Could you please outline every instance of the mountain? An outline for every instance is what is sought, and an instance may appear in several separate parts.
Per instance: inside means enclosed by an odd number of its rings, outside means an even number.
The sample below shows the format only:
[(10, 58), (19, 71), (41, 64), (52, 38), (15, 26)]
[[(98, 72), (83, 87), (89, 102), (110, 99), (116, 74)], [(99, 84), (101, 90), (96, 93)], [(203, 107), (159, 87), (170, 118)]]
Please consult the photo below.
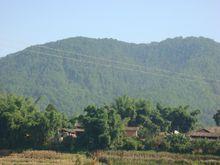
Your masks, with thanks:
[(112, 39), (96, 39), (81, 37), (75, 37), (39, 45), (32, 46), (20, 51), (0, 59), (0, 92), (4, 92), (15, 93), (20, 95), (31, 96), (36, 99), (40, 97), (39, 104), (43, 107), (50, 102), (56, 105), (60, 110), (70, 114), (81, 112), (83, 108), (89, 104), (102, 104), (111, 102), (114, 98), (125, 94), (130, 96), (144, 98), (167, 105), (189, 105), (193, 108), (198, 108), (202, 110), (200, 118), (203, 123), (208, 124), (213, 124), (212, 116), (220, 106), (220, 43), (213, 40), (201, 37), (189, 37), (185, 38), (179, 37), (158, 42), (154, 42), (147, 44), (140, 44), (128, 43)]

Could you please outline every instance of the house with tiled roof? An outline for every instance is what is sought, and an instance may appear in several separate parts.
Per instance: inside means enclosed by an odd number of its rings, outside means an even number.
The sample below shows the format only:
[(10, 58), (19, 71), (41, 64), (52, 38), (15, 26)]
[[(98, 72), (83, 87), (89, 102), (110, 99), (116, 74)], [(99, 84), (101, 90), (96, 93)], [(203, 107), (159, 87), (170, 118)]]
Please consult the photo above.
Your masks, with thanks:
[(204, 128), (194, 131), (192, 131), (186, 134), (192, 139), (203, 139), (216, 140), (220, 140), (220, 127), (210, 127), (208, 128)]

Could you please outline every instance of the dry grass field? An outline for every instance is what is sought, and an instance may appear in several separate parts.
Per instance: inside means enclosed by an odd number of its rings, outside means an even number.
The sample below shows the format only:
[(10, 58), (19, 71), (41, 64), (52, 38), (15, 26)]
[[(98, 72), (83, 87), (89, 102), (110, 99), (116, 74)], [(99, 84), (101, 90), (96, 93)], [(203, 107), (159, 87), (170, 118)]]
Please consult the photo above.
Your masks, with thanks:
[(99, 161), (100, 160), (109, 164), (118, 165), (147, 165), (145, 164), (154, 165), (160, 164), (167, 165), (174, 165), (178, 164), (180, 165), (184, 164), (188, 165), (199, 165), (203, 164), (212, 165), (220, 165), (220, 157), (218, 156), (206, 155), (202, 155), (182, 154), (177, 154), (165, 152), (145, 151), (110, 151), (102, 152), (102, 151), (97, 153), (97, 157), (99, 157)]
[(97, 161), (88, 158), (84, 155), (79, 154), (61, 153), (53, 151), (23, 151), (25, 152), (17, 153), (12, 153), (7, 156), (4, 156), (0, 157), (0, 164), (3, 165), (40, 165), (38, 164), (49, 165), (53, 164), (56, 165), (67, 165), (71, 164), (78, 165), (84, 165), (98, 164)]
[(216, 156), (208, 155), (200, 155), (180, 154), (176, 154), (164, 152), (144, 151), (101, 151), (94, 153), (94, 159), (86, 157), (86, 155), (80, 154), (63, 153), (52, 151), (44, 151), (46, 150), (38, 151), (24, 151), (20, 153), (8, 153), (6, 152), (5, 156), (0, 156), (0, 165), (38, 165), (40, 164), (45, 165), (49, 165), (53, 164), (58, 165), (67, 165), (71, 164), (76, 165), (98, 165), (102, 164), (117, 165), (155, 165), (159, 164), (168, 165), (172, 165), (176, 164), (183, 165), (198, 165), (202, 164), (213, 165), (220, 165), (220, 157)]

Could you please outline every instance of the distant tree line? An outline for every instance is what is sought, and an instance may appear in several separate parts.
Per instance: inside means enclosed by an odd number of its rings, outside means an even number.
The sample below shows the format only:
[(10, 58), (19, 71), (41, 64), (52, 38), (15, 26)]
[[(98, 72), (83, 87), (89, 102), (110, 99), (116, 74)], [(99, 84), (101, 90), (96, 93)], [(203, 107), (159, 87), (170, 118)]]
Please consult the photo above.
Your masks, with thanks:
[[(83, 150), (87, 151), (101, 149), (139, 150), (153, 150), (186, 153), (192, 152), (202, 146), (203, 146), (203, 153), (219, 154), (220, 150), (220, 142), (209, 142), (206, 140), (202, 140), (191, 142), (189, 138), (183, 134), (195, 128), (197, 121), (199, 110), (192, 110), (187, 106), (181, 106), (175, 107), (163, 106), (159, 103), (155, 105), (151, 102), (143, 99), (137, 99), (126, 96), (123, 96), (115, 99), (113, 103), (99, 107), (94, 105), (90, 105), (84, 109), (84, 113), (76, 117), (68, 118), (62, 113), (57, 110), (53, 105), (49, 104), (46, 109), (41, 111), (36, 104), (37, 102), (30, 98), (8, 94), (0, 94), (0, 148), (39, 148), (44, 147), (60, 149), (64, 149), (70, 151), (76, 151)], [(62, 142), (53, 141), (58, 135), (60, 128), (74, 128), (74, 123), (77, 122), (86, 130), (81, 134), (75, 138), (65, 137)], [(132, 126), (139, 127), (138, 137), (129, 137), (125, 136), (125, 126)], [(218, 125), (219, 114), (219, 110), (213, 117)], [(178, 131), (180, 134), (174, 134), (173, 131)]]

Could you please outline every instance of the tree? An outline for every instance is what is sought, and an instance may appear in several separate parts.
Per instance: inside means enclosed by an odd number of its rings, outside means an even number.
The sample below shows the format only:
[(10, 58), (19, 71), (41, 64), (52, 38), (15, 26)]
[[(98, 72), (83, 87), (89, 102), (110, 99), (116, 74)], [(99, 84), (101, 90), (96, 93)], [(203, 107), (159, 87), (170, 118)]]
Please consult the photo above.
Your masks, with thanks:
[(79, 121), (83, 126), (85, 130), (85, 133), (80, 137), (79, 138), (83, 146), (90, 150), (99, 149), (114, 148), (118, 145), (120, 145), (120, 142), (123, 135), (123, 127), (120, 116), (111, 108), (107, 106), (106, 106), (99, 108), (95, 106), (89, 106), (83, 111), (87, 114), (79, 116)]
[(117, 114), (116, 110), (111, 107), (107, 106), (104, 107), (107, 109), (108, 115), (108, 117), (109, 133), (111, 140), (110, 148), (112, 149), (117, 148), (122, 145), (123, 136), (124, 130), (124, 126), (126, 123), (122, 121), (121, 122), (121, 118), (119, 114)]
[(121, 117), (123, 119), (130, 118), (130, 120), (134, 119), (136, 116), (135, 105), (135, 101), (134, 99), (129, 97), (125, 95), (126, 96), (119, 97), (116, 99), (115, 100), (114, 104), (113, 102), (113, 107)]
[(36, 147), (40, 147), (47, 142), (49, 138), (53, 137), (55, 133), (59, 128), (63, 127), (66, 121), (64, 115), (58, 112), (52, 105), (48, 105), (47, 110), (46, 108), (45, 112), (39, 110), (33, 99), (9, 94), (1, 94), (0, 97), (0, 143), (0, 147), (9, 148), (17, 148)]
[(40, 133), (43, 132), (44, 127), (44, 123), (43, 126), (42, 126), (43, 116), (40, 112), (36, 105), (34, 103), (32, 99), (19, 96), (6, 94), (2, 94), (1, 96), (0, 94), (0, 135), (1, 133), (0, 141), (1, 141), (0, 145), (3, 147), (9, 148), (20, 147), (27, 147), (41, 145), (43, 142), (43, 138), (41, 138)]
[(47, 136), (46, 134), (47, 138), (49, 138), (55, 136), (55, 135), (58, 131), (59, 129), (67, 126), (67, 120), (65, 116), (63, 116), (65, 115), (61, 113), (51, 104), (49, 104), (46, 108), (44, 114), (44, 115), (46, 118)]
[(82, 137), (79, 137), (83, 143), (82, 145), (88, 149), (92, 150), (95, 149), (103, 149), (108, 147), (110, 143), (109, 129), (108, 124), (108, 115), (106, 110), (104, 109), (98, 108), (94, 106), (89, 106), (83, 111), (87, 114), (79, 116), (79, 120), (82, 124), (85, 130), (85, 132)]
[(220, 126), (220, 109), (219, 111), (218, 109), (216, 114), (214, 114), (213, 118), (215, 121), (217, 126)]
[(169, 147), (170, 145), (169, 151), (174, 152), (178, 152), (182, 153), (191, 151), (190, 150), (190, 147), (191, 145), (189, 137), (186, 136), (182, 134), (172, 134), (170, 135), (169, 135), (166, 137), (166, 141), (170, 144)]
[(167, 118), (171, 122), (170, 131), (172, 131), (176, 130), (180, 132), (185, 133), (192, 129), (195, 125), (197, 121), (197, 116), (199, 113), (199, 111), (197, 110), (190, 113), (189, 109), (189, 106), (184, 106), (186, 107), (180, 106), (179, 107), (172, 109)]
[(162, 111), (160, 111), (154, 107), (152, 102), (144, 100), (145, 99), (137, 99), (131, 98), (127, 96), (123, 96), (116, 99), (114, 105), (113, 103), (113, 107), (120, 115), (122, 119), (127, 119), (128, 121), (128, 126), (141, 126), (140, 134), (142, 138), (152, 136), (157, 133), (161, 131), (166, 131), (168, 130), (170, 126), (170, 122), (165, 118), (167, 116), (163, 116)]

